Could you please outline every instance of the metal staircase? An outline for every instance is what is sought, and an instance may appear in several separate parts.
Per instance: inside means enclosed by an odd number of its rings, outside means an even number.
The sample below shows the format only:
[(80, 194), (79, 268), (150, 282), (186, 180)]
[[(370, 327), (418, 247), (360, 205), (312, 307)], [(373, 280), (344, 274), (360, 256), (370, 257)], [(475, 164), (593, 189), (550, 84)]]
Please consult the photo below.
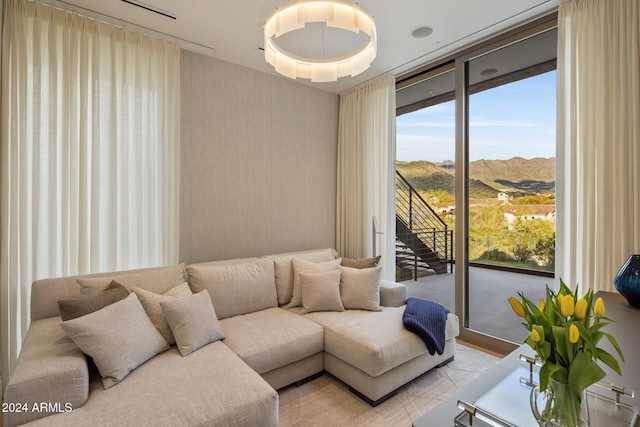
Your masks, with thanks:
[(445, 223), (398, 171), (396, 171), (395, 187), (396, 191), (396, 254), (397, 280), (404, 280), (415, 279), (423, 275), (446, 273), (450, 271), (449, 267), (453, 261), (453, 230), (449, 230)]

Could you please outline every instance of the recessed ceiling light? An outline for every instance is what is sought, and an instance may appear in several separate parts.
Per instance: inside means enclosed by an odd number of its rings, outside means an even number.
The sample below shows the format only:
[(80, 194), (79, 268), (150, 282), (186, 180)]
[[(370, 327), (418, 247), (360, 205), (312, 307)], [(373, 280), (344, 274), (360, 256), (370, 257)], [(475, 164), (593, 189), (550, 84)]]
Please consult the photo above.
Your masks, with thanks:
[(423, 26), (416, 29), (412, 32), (412, 36), (417, 39), (421, 39), (425, 38), (429, 36), (433, 33), (433, 29), (432, 28), (427, 26)]
[(499, 71), (497, 69), (493, 68), (489, 68), (489, 69), (482, 70), (480, 74), (483, 76), (490, 76), (495, 74)]

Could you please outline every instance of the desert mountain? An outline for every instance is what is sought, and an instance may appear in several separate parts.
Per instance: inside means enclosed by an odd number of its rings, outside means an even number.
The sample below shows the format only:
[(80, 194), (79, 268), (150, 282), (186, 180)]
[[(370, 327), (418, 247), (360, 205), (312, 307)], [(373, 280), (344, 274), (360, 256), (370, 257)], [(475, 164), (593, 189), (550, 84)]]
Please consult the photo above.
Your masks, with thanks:
[[(499, 190), (507, 190), (515, 195), (555, 192), (555, 158), (539, 158), (527, 159), (516, 157), (508, 160), (478, 160), (470, 163), (470, 196), (476, 198), (496, 197)], [(439, 163), (434, 163), (422, 161), (405, 162), (399, 161), (395, 164), (397, 169), (418, 191), (431, 191), (442, 190), (453, 194), (454, 186), (455, 164), (450, 161)]]

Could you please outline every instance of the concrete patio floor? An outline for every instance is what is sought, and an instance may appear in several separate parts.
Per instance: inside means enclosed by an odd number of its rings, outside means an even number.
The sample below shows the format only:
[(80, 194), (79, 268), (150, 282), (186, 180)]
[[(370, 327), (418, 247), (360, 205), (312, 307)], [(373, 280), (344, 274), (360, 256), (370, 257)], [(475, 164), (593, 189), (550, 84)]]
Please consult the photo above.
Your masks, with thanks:
[[(514, 314), (508, 302), (509, 296), (517, 296), (518, 292), (522, 293), (529, 299), (537, 303), (539, 299), (544, 298), (547, 284), (553, 288), (554, 278), (475, 267), (469, 267), (469, 274), (469, 324), (471, 329), (505, 339), (519, 344), (524, 342), (528, 334), (527, 330), (522, 326), (522, 320)], [(418, 297), (428, 299), (441, 303), (451, 312), (455, 312), (455, 274), (440, 274), (420, 278), (416, 281), (406, 281), (401, 283), (407, 286), (409, 296)]]

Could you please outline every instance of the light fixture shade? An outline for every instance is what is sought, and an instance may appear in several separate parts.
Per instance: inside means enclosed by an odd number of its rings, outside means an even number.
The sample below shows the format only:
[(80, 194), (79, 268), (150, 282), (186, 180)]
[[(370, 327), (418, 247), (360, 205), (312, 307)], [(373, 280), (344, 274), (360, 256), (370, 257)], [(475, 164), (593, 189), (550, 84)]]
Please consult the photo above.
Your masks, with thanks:
[[(311, 0), (297, 0), (288, 3), (277, 9), (266, 21), (264, 29), (264, 48), (266, 61), (273, 66), (278, 73), (294, 79), (299, 78), (309, 79), (314, 82), (326, 82), (335, 81), (340, 77), (357, 75), (368, 69), (375, 58), (377, 53), (377, 35), (373, 17), (359, 5), (350, 1), (338, 0), (315, 1)], [(365, 33), (368, 37), (367, 42), (361, 47), (353, 52), (343, 56), (331, 58), (308, 58), (294, 55), (280, 48), (275, 41), (276, 38), (286, 33), (304, 28), (306, 24), (312, 22), (324, 22), (328, 27), (337, 28), (357, 33)]]

